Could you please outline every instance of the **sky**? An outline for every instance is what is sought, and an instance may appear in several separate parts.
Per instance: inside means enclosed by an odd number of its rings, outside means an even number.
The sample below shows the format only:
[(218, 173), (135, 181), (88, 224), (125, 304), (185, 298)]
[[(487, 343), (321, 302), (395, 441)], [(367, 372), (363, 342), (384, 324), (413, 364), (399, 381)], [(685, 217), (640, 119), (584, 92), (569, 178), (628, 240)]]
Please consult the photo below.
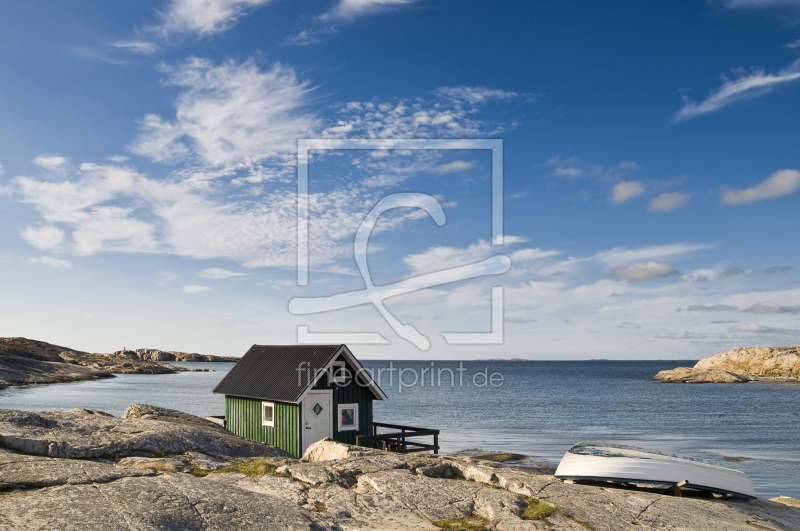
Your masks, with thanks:
[[(303, 334), (379, 333), (384, 344), (352, 344), (357, 357), (393, 359), (697, 359), (738, 346), (788, 346), (800, 343), (800, 2), (793, 0), (495, 2), (428, 0), (122, 0), (107, 2), (7, 2), (0, 29), (0, 336), (23, 336), (92, 352), (153, 348), (238, 356), (254, 344), (295, 344)], [(308, 285), (298, 285), (298, 139), (502, 139), (503, 241), (492, 241), (492, 153), (481, 149), (313, 149), (308, 164)], [(354, 238), (363, 220), (380, 201), (397, 193), (416, 194), (412, 205), (386, 211), (376, 222), (365, 257), (371, 282), (380, 288), (436, 272), (437, 283), (384, 299), (386, 314), (428, 339), (423, 349), (397, 332), (373, 303), (305, 315), (292, 314), (289, 301), (363, 291), (367, 285), (355, 261)], [(442, 334), (492, 332), (492, 291), (502, 286), (502, 344), (449, 345)], [(459, 280), (457, 268), (491, 259), (510, 261), (508, 271)], [(430, 200), (443, 211), (440, 219), (420, 207)]]

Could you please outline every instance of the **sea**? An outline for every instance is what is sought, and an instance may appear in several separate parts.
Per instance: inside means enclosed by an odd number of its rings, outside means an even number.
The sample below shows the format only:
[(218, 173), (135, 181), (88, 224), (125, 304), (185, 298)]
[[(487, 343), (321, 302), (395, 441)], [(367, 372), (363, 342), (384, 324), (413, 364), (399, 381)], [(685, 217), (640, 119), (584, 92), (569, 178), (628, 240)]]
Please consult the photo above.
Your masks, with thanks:
[[(522, 454), (556, 465), (570, 446), (581, 441), (604, 441), (644, 447), (699, 458), (746, 473), (753, 481), (758, 497), (792, 496), (800, 499), (800, 384), (756, 382), (744, 384), (663, 384), (649, 379), (660, 370), (693, 365), (695, 360), (643, 361), (383, 361), (362, 360), (363, 365), (374, 373), (389, 400), (375, 403), (374, 421), (440, 430), (441, 453), (449, 453), (467, 449)], [(39, 411), (64, 410), (77, 407), (98, 409), (119, 416), (130, 403), (141, 402), (171, 408), (202, 416), (224, 414), (224, 398), (210, 392), (234, 364), (226, 363), (174, 363), (189, 368), (208, 368), (215, 372), (185, 372), (168, 375), (121, 375), (108, 380), (0, 389), (0, 408)]]

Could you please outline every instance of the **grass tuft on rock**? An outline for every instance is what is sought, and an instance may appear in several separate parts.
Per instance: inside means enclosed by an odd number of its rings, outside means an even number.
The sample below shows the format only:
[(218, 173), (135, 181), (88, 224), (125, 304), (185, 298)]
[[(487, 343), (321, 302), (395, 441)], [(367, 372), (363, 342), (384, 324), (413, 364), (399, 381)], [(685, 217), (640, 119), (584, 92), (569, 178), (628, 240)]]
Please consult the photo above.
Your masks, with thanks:
[(525, 520), (539, 520), (547, 518), (556, 513), (561, 513), (562, 511), (559, 504), (552, 505), (537, 499), (533, 499), (528, 497), (523, 497), (528, 503), (528, 505), (519, 517)]
[(461, 518), (442, 520), (434, 522), (432, 523), (437, 527), (445, 530), (454, 531), (485, 531), (488, 520), (475, 516)]
[(197, 468), (192, 469), (192, 474), (197, 477), (203, 477), (215, 473), (238, 473), (250, 476), (267, 475), (275, 475), (276, 467), (267, 459), (260, 459), (258, 460), (225, 466), (213, 471), (207, 471)]

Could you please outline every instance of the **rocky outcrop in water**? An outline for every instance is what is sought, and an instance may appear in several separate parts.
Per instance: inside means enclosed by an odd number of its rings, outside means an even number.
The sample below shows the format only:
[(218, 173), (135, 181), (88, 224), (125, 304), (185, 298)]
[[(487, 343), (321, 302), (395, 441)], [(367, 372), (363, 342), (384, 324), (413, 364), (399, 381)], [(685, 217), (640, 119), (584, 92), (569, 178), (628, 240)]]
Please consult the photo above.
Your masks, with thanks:
[[(750, 531), (757, 529), (800, 531), (800, 508), (763, 500), (750, 501), (701, 498), (676, 498), (655, 493), (563, 483), (550, 476), (527, 474), (474, 459), (420, 454), (395, 454), (323, 440), (311, 446), (301, 460), (288, 458), (280, 449), (240, 438), (202, 419), (172, 410), (134, 403), (120, 419), (91, 409), (44, 413), (0, 410), (0, 530), (194, 530), (438, 530), (444, 521), (473, 523), (469, 529), (579, 531), (717, 530)], [(257, 473), (246, 467), (253, 463), (273, 465)], [(547, 508), (532, 520), (532, 507)]]
[(793, 381), (800, 382), (800, 346), (793, 347), (740, 347), (705, 358), (696, 363), (694, 367), (681, 367), (671, 370), (661, 371), (652, 378), (667, 383), (741, 383), (751, 381), (766, 380)]
[[(170, 365), (138, 356), (135, 352), (131, 355), (121, 353), (107, 354), (94, 354), (35, 340), (24, 338), (0, 338), (0, 388), (12, 385), (24, 385), (58, 383), (106, 378), (112, 378), (114, 374), (170, 374), (187, 371), (206, 371), (209, 369), (190, 369)], [(186, 354), (181, 361), (206, 361), (202, 355)]]
[(128, 357), (132, 359), (137, 359), (145, 361), (155, 361), (160, 362), (167, 361), (190, 362), (238, 362), (240, 358), (236, 357), (208, 355), (193, 353), (189, 353), (174, 351), (164, 351), (156, 349), (137, 349), (135, 350), (128, 350), (118, 351), (113, 354)]

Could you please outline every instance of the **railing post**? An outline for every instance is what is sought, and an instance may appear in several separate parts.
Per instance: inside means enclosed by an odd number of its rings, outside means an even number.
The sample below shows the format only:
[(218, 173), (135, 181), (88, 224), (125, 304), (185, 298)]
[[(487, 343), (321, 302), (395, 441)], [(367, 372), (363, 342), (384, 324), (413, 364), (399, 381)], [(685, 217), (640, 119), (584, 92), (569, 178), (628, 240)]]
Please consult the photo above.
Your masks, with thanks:
[(433, 435), (434, 441), (434, 455), (438, 455), (439, 446), (438, 445), (438, 433), (436, 433)]

